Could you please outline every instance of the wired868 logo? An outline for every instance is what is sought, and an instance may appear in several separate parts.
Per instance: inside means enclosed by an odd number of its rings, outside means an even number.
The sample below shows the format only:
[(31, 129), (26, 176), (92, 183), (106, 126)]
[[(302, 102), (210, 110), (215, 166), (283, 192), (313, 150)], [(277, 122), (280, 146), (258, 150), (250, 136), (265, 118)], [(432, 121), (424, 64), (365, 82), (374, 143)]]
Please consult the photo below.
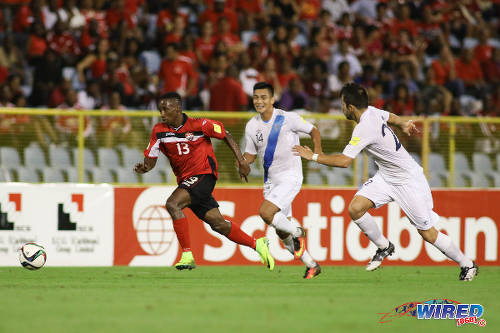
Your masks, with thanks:
[(486, 326), (486, 319), (480, 318), (484, 313), (484, 307), (480, 304), (462, 304), (456, 301), (447, 299), (432, 299), (422, 302), (411, 302), (405, 303), (396, 307), (390, 312), (384, 313), (378, 313), (383, 316), (379, 319), (379, 323), (386, 323), (398, 318), (405, 316), (414, 317), (420, 320), (437, 319), (449, 319), (456, 320), (457, 327), (467, 324), (473, 324), (482, 327)]

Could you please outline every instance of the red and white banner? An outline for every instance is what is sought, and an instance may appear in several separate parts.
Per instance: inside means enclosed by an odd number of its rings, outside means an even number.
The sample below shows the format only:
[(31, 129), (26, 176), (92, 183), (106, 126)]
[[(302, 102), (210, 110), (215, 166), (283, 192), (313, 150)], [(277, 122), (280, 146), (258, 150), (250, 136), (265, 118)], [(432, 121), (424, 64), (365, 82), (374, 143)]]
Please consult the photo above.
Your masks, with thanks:
[(10, 265), (19, 265), (17, 251), (25, 242), (35, 242), (41, 245), (47, 250), (47, 266), (108, 266), (113, 264), (114, 202), (113, 187), (109, 185), (57, 184), (42, 184), (5, 183), (0, 185), (0, 266)]
[[(181, 255), (170, 217), (164, 207), (165, 201), (175, 187), (152, 187), (148, 188), (115, 188), (115, 237), (114, 265), (168, 266), (174, 264)], [(356, 265), (365, 264), (375, 252), (375, 248), (349, 218), (347, 210), (348, 205), (356, 190), (346, 189), (303, 189), (293, 203), (293, 217), (307, 229), (307, 248), (315, 259), (325, 265)], [(496, 206), (500, 200), (500, 190), (438, 190), (433, 192), (435, 211), (442, 217), (437, 227), (447, 233), (460, 248), (480, 265), (499, 265), (498, 240), (500, 221), (500, 211)], [(424, 242), (414, 227), (410, 224), (397, 204), (393, 203), (371, 212), (384, 233), (396, 245), (396, 253), (383, 263), (390, 265), (456, 265), (431, 245)], [(267, 236), (270, 241), (270, 249), (278, 264), (300, 264), (281, 245), (273, 228), (268, 228), (258, 215), (259, 207), (263, 199), (261, 188), (216, 188), (214, 195), (220, 205), (221, 212), (230, 220), (240, 224), (242, 229), (255, 237)], [(197, 219), (188, 208), (185, 212), (189, 222), (192, 249), (198, 265), (238, 265), (259, 264), (259, 257), (252, 249), (237, 245), (211, 230), (209, 226)]]

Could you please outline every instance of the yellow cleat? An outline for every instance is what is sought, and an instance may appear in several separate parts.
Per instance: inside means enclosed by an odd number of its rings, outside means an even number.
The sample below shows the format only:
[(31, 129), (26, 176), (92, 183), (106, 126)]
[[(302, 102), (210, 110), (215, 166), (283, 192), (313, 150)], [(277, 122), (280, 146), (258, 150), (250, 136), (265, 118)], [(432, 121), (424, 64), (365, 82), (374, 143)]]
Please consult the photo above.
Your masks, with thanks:
[(275, 265), (274, 258), (271, 256), (268, 245), (268, 240), (265, 236), (256, 240), (256, 250), (260, 256), (261, 258), (261, 262), (267, 265), (267, 266), (270, 270), (274, 270)]
[(189, 269), (190, 270), (191, 270), (197, 267), (196, 266), (193, 255), (191, 251), (186, 251), (188, 252), (183, 252), (181, 258), (179, 262), (175, 264), (175, 268), (179, 270)]

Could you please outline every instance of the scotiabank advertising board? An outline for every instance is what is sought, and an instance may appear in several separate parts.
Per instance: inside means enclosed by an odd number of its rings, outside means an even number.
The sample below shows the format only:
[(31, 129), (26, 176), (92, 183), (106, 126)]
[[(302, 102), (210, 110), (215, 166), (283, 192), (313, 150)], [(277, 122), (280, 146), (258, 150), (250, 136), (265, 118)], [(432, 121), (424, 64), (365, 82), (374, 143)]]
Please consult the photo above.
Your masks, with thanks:
[(109, 185), (62, 184), (39, 184), (5, 183), (0, 185), (0, 266), (9, 265), (19, 265), (17, 251), (25, 242), (35, 242), (46, 248), (47, 258), (46, 266), (111, 266), (113, 261), (114, 203), (114, 188)]
[[(170, 217), (164, 207), (166, 200), (175, 187), (152, 187), (148, 188), (115, 188), (115, 243), (114, 265), (168, 266), (174, 264), (181, 254)], [(351, 221), (346, 210), (356, 190), (344, 189), (303, 189), (293, 202), (293, 216), (307, 231), (307, 247), (314, 259), (325, 265), (364, 265), (373, 255), (376, 249)], [(500, 221), (500, 190), (438, 190), (433, 192), (435, 210), (441, 217), (437, 228), (448, 234), (463, 251), (480, 265), (499, 265), (498, 240)], [(392, 203), (379, 209), (370, 211), (385, 234), (396, 246), (396, 253), (384, 261), (384, 265), (456, 265), (431, 245), (424, 242), (418, 232), (409, 222), (397, 204)], [(271, 253), (279, 264), (302, 264), (283, 248), (273, 228), (267, 227), (259, 216), (259, 207), (263, 199), (261, 188), (215, 188), (214, 197), (219, 201), (221, 213), (228, 219), (239, 224), (241, 229), (257, 238), (266, 235), (269, 239)], [(187, 208), (185, 212), (189, 222), (192, 250), (198, 265), (239, 265), (260, 264), (258, 255), (251, 249), (236, 244), (211, 230), (209, 226), (197, 219)]]

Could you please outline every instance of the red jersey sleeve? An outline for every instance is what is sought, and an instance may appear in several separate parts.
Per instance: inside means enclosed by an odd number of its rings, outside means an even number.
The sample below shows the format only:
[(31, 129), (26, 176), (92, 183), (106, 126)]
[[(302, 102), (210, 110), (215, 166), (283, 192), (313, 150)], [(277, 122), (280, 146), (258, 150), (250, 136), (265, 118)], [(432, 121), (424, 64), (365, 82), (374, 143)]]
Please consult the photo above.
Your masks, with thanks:
[(157, 133), (156, 129), (156, 125), (153, 129), (148, 147), (144, 150), (144, 156), (150, 158), (154, 158), (154, 159), (158, 158), (160, 150), (159, 147), (160, 140), (158, 140), (156, 133)]
[(221, 122), (208, 119), (203, 119), (202, 122), (201, 129), (202, 127), (202, 132), (209, 137), (213, 137), (218, 139), (222, 139), (225, 138), (226, 134), (223, 124)]

